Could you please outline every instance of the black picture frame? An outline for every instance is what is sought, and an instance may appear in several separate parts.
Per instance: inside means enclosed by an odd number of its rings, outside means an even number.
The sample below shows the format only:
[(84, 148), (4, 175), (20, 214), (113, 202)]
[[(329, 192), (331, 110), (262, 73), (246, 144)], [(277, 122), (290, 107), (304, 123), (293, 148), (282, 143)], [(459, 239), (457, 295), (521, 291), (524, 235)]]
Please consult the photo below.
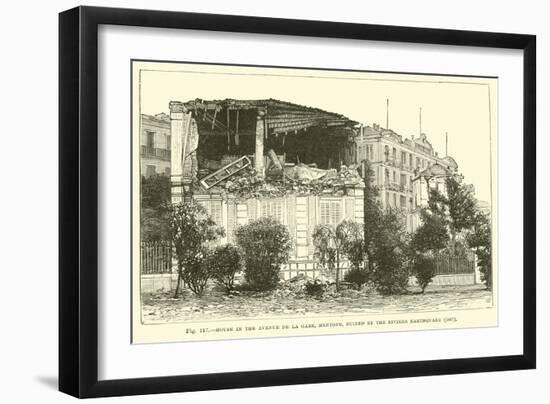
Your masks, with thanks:
[[(97, 397), (313, 383), (526, 369), (533, 369), (536, 365), (536, 140), (536, 36), (526, 35), (314, 21), (176, 12), (86, 7), (76, 7), (59, 15), (59, 301), (59, 390), (77, 397)], [(519, 355), (474, 358), (255, 371), (98, 381), (98, 85), (98, 28), (100, 24), (285, 35), (447, 45), (518, 49), (523, 51), (523, 182), (523, 231), (523, 353)]]

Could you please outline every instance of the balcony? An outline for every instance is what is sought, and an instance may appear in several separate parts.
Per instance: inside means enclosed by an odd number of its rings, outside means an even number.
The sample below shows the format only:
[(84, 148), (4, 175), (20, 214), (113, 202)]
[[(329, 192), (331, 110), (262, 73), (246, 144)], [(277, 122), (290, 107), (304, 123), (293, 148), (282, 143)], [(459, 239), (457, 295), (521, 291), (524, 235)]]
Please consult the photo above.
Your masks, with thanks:
[(168, 149), (154, 148), (141, 145), (141, 156), (144, 157), (163, 160), (170, 161), (171, 157), (171, 150)]
[(395, 191), (403, 193), (411, 193), (412, 191), (412, 187), (411, 187), (406, 184), (402, 184), (397, 182), (393, 182), (386, 180), (385, 185), (384, 183), (384, 188), (388, 190)]

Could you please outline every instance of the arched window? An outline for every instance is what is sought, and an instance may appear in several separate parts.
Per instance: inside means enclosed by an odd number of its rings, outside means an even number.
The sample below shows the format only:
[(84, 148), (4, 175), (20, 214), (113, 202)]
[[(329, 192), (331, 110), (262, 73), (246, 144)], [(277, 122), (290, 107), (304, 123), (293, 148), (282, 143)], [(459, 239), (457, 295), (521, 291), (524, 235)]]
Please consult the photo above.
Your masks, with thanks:
[(389, 148), (386, 144), (384, 147), (385, 161), (388, 161), (389, 159)]

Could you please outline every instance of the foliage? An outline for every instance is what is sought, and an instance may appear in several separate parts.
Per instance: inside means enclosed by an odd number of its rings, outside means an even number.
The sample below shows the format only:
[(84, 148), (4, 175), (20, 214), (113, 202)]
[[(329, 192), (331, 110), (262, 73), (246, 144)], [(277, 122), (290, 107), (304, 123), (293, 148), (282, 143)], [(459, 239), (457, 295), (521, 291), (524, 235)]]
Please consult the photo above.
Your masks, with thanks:
[(156, 175), (146, 178), (142, 175), (141, 182), (141, 203), (140, 232), (142, 241), (161, 241), (170, 239), (170, 218), (169, 214), (170, 198), (170, 182), (169, 178), (163, 175)]
[(348, 259), (353, 269), (360, 269), (361, 266), (364, 260), (364, 226), (351, 220), (343, 220), (336, 228), (336, 235), (341, 241), (341, 248), (342, 252)]
[(156, 210), (151, 208), (142, 208), (140, 218), (140, 227), (141, 241), (156, 241), (156, 242), (170, 239), (170, 227), (168, 211), (164, 209), (160, 210)]
[(142, 175), (141, 182), (141, 204), (142, 208), (150, 208), (154, 209), (165, 208), (170, 201), (171, 193), (170, 180), (168, 176), (156, 174), (147, 178)]
[(378, 291), (385, 294), (400, 293), (404, 291), (408, 283), (408, 272), (407, 265), (409, 245), (409, 237), (406, 232), (403, 214), (398, 209), (390, 209), (384, 210), (378, 201), (379, 193), (374, 180), (374, 173), (367, 161), (365, 173), (364, 204), (364, 237), (363, 246), (367, 264), (365, 269)]
[(421, 217), (422, 223), (413, 234), (411, 242), (411, 249), (419, 253), (433, 252), (442, 249), (446, 247), (449, 239), (449, 234), (447, 228), (447, 222), (444, 216), (436, 210), (432, 210), (427, 208), (421, 210)]
[(365, 284), (369, 281), (369, 271), (359, 268), (352, 268), (345, 274), (344, 279), (347, 282), (354, 284), (358, 288)]
[(325, 292), (327, 288), (327, 284), (321, 281), (316, 279), (317, 280), (311, 280), (304, 284), (306, 294), (313, 297), (318, 299), (322, 297)]
[(334, 228), (329, 225), (316, 225), (313, 232), (312, 237), (313, 243), (318, 257), (321, 264), (326, 266), (330, 269), (336, 269), (336, 288), (339, 289), (340, 275), (340, 262), (341, 258), (347, 257), (354, 268), (359, 268), (363, 260), (364, 249), (363, 234), (363, 226), (350, 220), (344, 220)]
[(242, 267), (242, 258), (240, 250), (234, 245), (230, 244), (215, 247), (208, 256), (207, 263), (211, 276), (215, 279), (217, 283), (221, 285), (229, 292), (234, 288), (234, 279), (236, 272), (240, 271)]
[(425, 289), (432, 280), (435, 274), (436, 268), (435, 261), (433, 257), (422, 255), (418, 255), (414, 260), (413, 269), (413, 273), (417, 280), (418, 284), (421, 288), (423, 294), (425, 291)]
[(174, 246), (175, 250), (178, 268), (178, 281), (174, 296), (177, 297), (179, 291), (181, 279), (197, 296), (202, 296), (207, 283), (210, 276), (210, 272), (206, 261), (209, 251), (208, 243), (209, 243), (224, 235), (223, 228), (216, 226), (214, 222), (208, 216), (205, 209), (201, 205), (191, 202), (184, 202), (184, 203), (173, 205), (169, 211), (171, 240)]
[(382, 207), (378, 201), (379, 192), (375, 184), (374, 173), (368, 161), (365, 161), (365, 177), (364, 200), (364, 239), (363, 244), (367, 262), (367, 266), (371, 272), (374, 270), (374, 263), (373, 258), (374, 250), (378, 234), (381, 230), (380, 225), (383, 214)]
[[(440, 226), (444, 222), (450, 236), (450, 245), (452, 252), (454, 252), (457, 235), (472, 228), (475, 224), (476, 208), (476, 203), (472, 185), (463, 184), (460, 177), (456, 176), (450, 176), (445, 179), (446, 187), (446, 195), (441, 194), (438, 190), (431, 189), (428, 202), (430, 211), (437, 217), (441, 218)], [(441, 236), (440, 232), (437, 236)]]
[(389, 209), (380, 216), (376, 230), (377, 238), (373, 239), (371, 256), (374, 266), (372, 273), (372, 278), (378, 291), (384, 294), (393, 294), (402, 293), (407, 287), (409, 275), (408, 267), (409, 251), (409, 237), (405, 230), (403, 214), (398, 209)]
[(450, 230), (453, 242), (455, 239), (457, 234), (474, 226), (476, 219), (476, 200), (475, 200), (473, 187), (462, 183), (459, 177), (451, 176), (446, 179), (447, 196), (446, 201), (448, 210)]
[(277, 286), (279, 279), (280, 266), (288, 261), (290, 248), (292, 247), (290, 235), (286, 226), (279, 223), (274, 219), (270, 217), (263, 217), (237, 228), (235, 232), (236, 242), (243, 252), (245, 265), (245, 280), (253, 290), (269, 290), (273, 289)]
[(333, 270), (336, 265), (336, 245), (335, 241), (336, 235), (334, 229), (328, 225), (316, 225), (312, 235), (312, 241), (314, 245), (316, 254), (321, 265), (326, 266), (329, 270)]
[(476, 215), (475, 223), (472, 231), (468, 234), (467, 241), (469, 246), (474, 249), (478, 258), (478, 264), (482, 280), (488, 289), (492, 289), (492, 246), (491, 223), (490, 215), (479, 212)]

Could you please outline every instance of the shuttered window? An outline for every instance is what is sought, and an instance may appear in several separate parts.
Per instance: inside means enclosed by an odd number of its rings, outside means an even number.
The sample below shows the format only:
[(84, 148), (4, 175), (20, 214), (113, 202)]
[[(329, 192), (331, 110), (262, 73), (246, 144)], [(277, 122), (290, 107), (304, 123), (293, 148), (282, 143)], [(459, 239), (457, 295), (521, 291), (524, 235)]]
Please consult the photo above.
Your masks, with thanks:
[(222, 204), (221, 200), (207, 200), (198, 202), (205, 208), (207, 213), (212, 220), (218, 225), (222, 225)]
[(262, 200), (261, 203), (261, 217), (271, 217), (280, 223), (283, 223), (283, 207), (282, 201), (278, 200)]
[(327, 224), (333, 226), (338, 225), (342, 219), (342, 210), (341, 201), (333, 201), (322, 200), (320, 203), (320, 218), (321, 224)]

